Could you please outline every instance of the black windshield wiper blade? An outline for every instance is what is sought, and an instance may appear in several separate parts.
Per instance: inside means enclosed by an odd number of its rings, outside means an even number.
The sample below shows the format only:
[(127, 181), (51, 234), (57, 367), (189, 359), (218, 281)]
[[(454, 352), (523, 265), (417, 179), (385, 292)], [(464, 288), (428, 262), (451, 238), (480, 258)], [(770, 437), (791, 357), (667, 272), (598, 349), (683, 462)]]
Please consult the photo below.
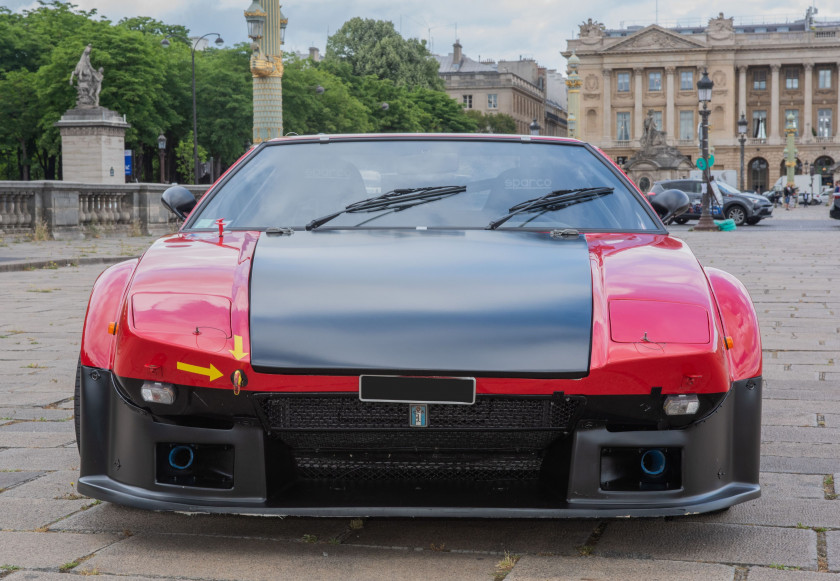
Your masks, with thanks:
[(531, 211), (548, 211), (552, 209), (559, 209), (571, 204), (594, 199), (603, 195), (612, 194), (614, 187), (600, 187), (580, 188), (564, 190), (556, 190), (537, 198), (524, 201), (509, 208), (509, 213), (491, 222), (485, 229), (493, 230), (516, 215)]
[(339, 211), (313, 220), (306, 225), (306, 230), (314, 229), (345, 213), (370, 212), (389, 209), (399, 211), (421, 204), (437, 200), (466, 191), (467, 185), (455, 185), (453, 186), (431, 186), (416, 188), (395, 189), (387, 193), (351, 204)]

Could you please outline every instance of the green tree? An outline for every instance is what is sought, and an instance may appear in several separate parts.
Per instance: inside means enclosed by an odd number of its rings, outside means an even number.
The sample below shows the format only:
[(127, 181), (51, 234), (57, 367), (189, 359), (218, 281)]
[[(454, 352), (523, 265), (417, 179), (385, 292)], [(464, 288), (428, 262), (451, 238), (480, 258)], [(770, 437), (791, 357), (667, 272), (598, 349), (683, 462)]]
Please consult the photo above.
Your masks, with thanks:
[[(0, 148), (14, 159), (14, 164), (7, 160), (7, 177), (14, 179), (29, 180), (31, 163), (30, 157), (34, 152), (34, 145), (38, 132), (39, 111), (37, 105), (31, 101), (34, 94), (34, 74), (23, 69), (7, 73), (0, 81), (0, 139)], [(10, 171), (13, 166), (15, 170)]]
[(395, 29), (392, 22), (355, 17), (348, 21), (327, 40), (326, 60), (338, 60), (348, 64), (353, 75), (360, 77), (372, 75), (380, 79), (389, 79), (397, 85), (406, 85), (411, 88), (418, 87), (442, 89), (442, 82), (438, 76), (438, 63), (431, 55), (423, 42), (416, 39), (404, 39)]
[[(181, 179), (181, 183), (192, 183), (195, 175), (193, 133), (191, 130), (178, 144), (175, 148), (176, 169)], [(199, 162), (206, 162), (209, 158), (206, 150), (200, 143), (197, 147)]]
[(486, 114), (476, 110), (467, 110), (466, 115), (475, 121), (477, 131), (489, 133), (510, 134), (514, 134), (517, 132), (516, 123), (513, 117), (507, 114), (501, 113), (490, 113)]

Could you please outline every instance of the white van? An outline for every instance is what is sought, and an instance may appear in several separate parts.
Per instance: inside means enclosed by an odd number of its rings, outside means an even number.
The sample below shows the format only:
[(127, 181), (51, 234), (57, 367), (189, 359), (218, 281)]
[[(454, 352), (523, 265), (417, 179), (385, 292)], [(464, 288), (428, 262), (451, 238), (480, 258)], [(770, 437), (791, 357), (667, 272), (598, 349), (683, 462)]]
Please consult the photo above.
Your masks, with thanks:
[[(821, 190), (823, 189), (820, 175), (794, 175), (794, 184), (798, 191), (798, 200), (804, 203), (805, 198), (805, 194), (808, 194), (807, 200), (812, 204), (817, 204), (822, 202), (820, 195)], [(782, 192), (787, 183), (787, 176), (781, 176), (775, 183), (772, 189), (775, 192)]]

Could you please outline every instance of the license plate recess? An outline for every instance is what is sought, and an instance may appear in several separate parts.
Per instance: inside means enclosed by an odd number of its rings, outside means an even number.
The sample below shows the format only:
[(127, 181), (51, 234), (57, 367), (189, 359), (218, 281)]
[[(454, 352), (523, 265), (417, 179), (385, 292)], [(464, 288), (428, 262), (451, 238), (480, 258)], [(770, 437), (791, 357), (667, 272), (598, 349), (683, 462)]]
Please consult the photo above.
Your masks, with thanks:
[(433, 403), (470, 405), (475, 403), (475, 378), (453, 377), (389, 376), (371, 375), (360, 375), (359, 394), (360, 400), (371, 402), (416, 403)]

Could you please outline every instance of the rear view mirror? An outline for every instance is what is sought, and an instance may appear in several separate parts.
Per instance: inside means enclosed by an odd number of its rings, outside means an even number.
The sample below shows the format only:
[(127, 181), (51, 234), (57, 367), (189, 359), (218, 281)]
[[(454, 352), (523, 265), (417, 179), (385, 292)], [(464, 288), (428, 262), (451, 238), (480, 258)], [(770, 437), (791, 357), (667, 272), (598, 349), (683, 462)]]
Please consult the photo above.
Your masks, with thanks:
[(195, 206), (197, 202), (194, 195), (183, 186), (172, 186), (165, 191), (161, 197), (161, 201), (164, 206), (181, 220), (185, 220)]
[(689, 196), (681, 190), (672, 189), (666, 190), (658, 194), (651, 199), (651, 204), (665, 225), (669, 224), (679, 215), (687, 211), (690, 204)]

